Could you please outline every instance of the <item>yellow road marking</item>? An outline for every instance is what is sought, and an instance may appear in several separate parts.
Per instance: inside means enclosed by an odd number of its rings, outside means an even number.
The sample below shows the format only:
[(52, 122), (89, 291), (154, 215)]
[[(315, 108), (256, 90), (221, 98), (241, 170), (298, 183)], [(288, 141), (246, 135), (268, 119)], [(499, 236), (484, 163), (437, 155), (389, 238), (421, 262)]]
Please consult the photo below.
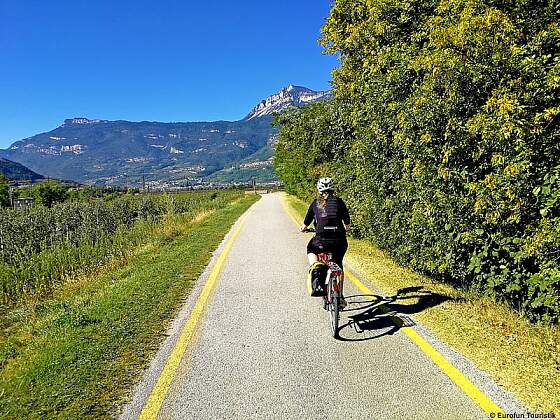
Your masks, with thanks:
[[(481, 391), (455, 367), (439, 352), (413, 329), (404, 327), (403, 323), (396, 317), (390, 317), (396, 323), (412, 342), (416, 344), (445, 374), (470, 398), (488, 415), (495, 415), (503, 410), (497, 405), (485, 394)], [(373, 295), (373, 292), (366, 286), (351, 272), (346, 269), (345, 274), (356, 286), (360, 291), (366, 294)], [(285, 210), (295, 224), (299, 226), (298, 220), (294, 214), (294, 210), (287, 204), (284, 196), (283, 202)]]
[(216, 284), (228, 254), (232, 247), (234, 241), (240, 232), (247, 216), (245, 215), (225, 245), (223, 250), (215, 264), (189, 317), (182, 330), (178, 340), (169, 356), (163, 369), (139, 417), (140, 420), (156, 419), (171, 385), (182, 358), (189, 346), (193, 341), (194, 333), (200, 319), (205, 309), (208, 300)]

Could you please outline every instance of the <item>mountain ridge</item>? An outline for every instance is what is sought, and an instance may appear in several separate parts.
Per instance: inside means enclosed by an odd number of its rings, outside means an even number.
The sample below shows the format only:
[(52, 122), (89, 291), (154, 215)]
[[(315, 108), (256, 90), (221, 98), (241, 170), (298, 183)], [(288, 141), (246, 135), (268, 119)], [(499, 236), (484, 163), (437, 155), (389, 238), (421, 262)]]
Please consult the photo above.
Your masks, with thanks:
[(11, 161), (7, 159), (0, 157), (0, 174), (6, 177), (10, 181), (31, 181), (33, 182), (39, 180), (44, 179), (44, 176), (37, 173), (33, 171), (21, 164), (16, 162)]

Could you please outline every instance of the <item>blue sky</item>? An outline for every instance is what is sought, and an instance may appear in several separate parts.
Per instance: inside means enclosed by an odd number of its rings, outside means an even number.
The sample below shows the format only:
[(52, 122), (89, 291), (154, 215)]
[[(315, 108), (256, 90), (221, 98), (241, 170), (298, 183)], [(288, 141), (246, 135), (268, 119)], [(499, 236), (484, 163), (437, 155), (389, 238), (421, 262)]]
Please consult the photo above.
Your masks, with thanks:
[(290, 84), (301, 85), (317, 90), (330, 89), (331, 70), (337, 66), (337, 59), (324, 55), (317, 41), (330, 7), (329, 0), (240, 1), (142, 0), (76, 0), (68, 1), (0, 0), (0, 148), (4, 148), (16, 140), (56, 128), (66, 117), (83, 116), (91, 118), (165, 121), (240, 120), (258, 101)]

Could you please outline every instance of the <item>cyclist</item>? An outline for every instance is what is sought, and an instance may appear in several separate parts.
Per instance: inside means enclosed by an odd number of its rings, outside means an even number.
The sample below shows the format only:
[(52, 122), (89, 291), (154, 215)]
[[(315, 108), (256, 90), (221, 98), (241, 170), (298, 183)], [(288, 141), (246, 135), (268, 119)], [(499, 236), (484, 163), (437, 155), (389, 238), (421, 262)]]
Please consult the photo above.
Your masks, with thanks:
[[(309, 207), (303, 223), (300, 228), (302, 232), (306, 231), (309, 225), (314, 222), (316, 234), (309, 242), (307, 246), (307, 251), (310, 268), (310, 273), (318, 266), (318, 253), (328, 252), (332, 254), (332, 260), (343, 269), (343, 259), (348, 247), (346, 236), (350, 226), (350, 219), (348, 210), (343, 200), (334, 194), (334, 183), (332, 179), (328, 177), (323, 177), (318, 180), (317, 187), (320, 197), (314, 200)], [(345, 308), (346, 302), (343, 296), (341, 299), (341, 306)]]

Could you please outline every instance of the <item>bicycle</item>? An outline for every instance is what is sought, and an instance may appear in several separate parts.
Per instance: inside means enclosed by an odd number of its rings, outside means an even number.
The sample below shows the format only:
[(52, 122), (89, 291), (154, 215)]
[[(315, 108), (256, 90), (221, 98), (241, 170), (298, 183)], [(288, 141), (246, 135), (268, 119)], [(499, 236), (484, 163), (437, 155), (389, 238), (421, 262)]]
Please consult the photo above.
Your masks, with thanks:
[[(318, 253), (319, 260), (328, 267), (325, 281), (326, 291), (325, 295), (323, 297), (323, 306), (329, 314), (331, 331), (333, 338), (338, 338), (340, 314), (340, 300), (342, 296), (342, 287), (344, 274), (342, 269), (339, 265), (332, 261), (332, 253), (326, 252)], [(306, 232), (315, 232), (315, 229), (307, 229)]]

